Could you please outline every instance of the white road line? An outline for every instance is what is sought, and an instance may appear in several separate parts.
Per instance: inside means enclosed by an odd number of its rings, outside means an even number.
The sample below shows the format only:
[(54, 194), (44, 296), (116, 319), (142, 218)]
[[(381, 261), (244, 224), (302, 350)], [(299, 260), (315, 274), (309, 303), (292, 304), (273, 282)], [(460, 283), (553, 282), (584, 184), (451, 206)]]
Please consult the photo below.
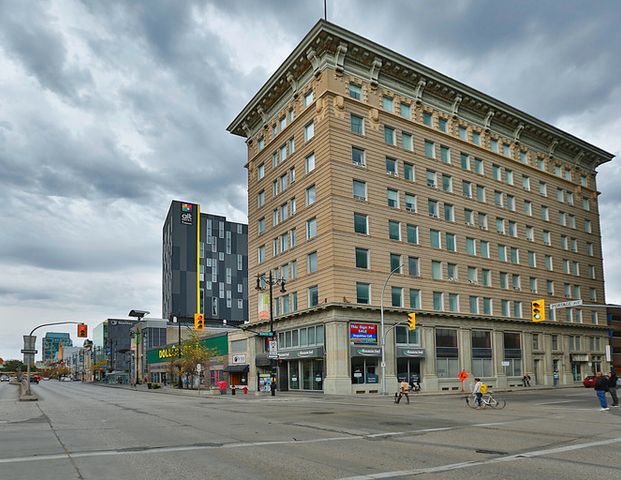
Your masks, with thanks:
[(418, 475), (426, 473), (434, 473), (460, 469), (489, 464), (512, 461), (524, 458), (531, 458), (577, 450), (587, 448), (613, 444), (621, 442), (621, 437), (611, 439), (547, 449), (548, 450), (539, 450), (481, 461), (475, 461), (444, 465), (419, 469), (396, 471), (340, 478), (339, 480), (371, 480), (391, 478), (409, 475)]
[(558, 401), (539, 403), (534, 404), (537, 405), (551, 405), (568, 403), (572, 403), (575, 401), (573, 400), (567, 400), (563, 401)]

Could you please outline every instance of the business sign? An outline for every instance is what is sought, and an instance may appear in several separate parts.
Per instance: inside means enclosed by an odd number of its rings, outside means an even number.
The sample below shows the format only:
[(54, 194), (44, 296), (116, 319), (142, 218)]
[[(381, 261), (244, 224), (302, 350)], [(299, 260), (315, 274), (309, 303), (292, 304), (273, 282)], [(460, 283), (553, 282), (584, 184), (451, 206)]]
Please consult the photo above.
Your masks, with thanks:
[(181, 223), (185, 225), (192, 225), (193, 223), (193, 205), (188, 203), (182, 203), (181, 206)]
[(349, 327), (350, 337), (350, 341), (357, 344), (377, 344), (377, 324), (357, 323), (350, 323)]
[(397, 357), (401, 358), (405, 357), (418, 358), (423, 358), (425, 355), (423, 348), (417, 348), (397, 346)]
[(354, 357), (362, 356), (365, 357), (377, 357), (381, 356), (381, 347), (351, 347), (351, 356)]
[(289, 359), (310, 358), (318, 358), (323, 357), (324, 351), (324, 346), (319, 347), (303, 348), (292, 350), (282, 351), (282, 350), (278, 352), (278, 359), (283, 359), (287, 360)]
[(246, 355), (244, 354), (237, 354), (232, 356), (232, 364), (246, 364)]

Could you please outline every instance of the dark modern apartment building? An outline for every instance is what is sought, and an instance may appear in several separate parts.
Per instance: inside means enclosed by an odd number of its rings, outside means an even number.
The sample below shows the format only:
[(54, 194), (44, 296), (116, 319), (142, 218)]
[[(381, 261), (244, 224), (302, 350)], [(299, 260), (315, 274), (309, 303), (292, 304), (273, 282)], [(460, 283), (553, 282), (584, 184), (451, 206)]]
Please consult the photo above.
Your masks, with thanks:
[(182, 319), (191, 319), (195, 313), (202, 312), (207, 323), (219, 323), (223, 320), (235, 323), (240, 323), (248, 319), (248, 250), (247, 243), (248, 229), (246, 224), (227, 221), (226, 217), (201, 213), (199, 204), (177, 201), (172, 201), (163, 228), (163, 249), (162, 318), (169, 318), (175, 316)]

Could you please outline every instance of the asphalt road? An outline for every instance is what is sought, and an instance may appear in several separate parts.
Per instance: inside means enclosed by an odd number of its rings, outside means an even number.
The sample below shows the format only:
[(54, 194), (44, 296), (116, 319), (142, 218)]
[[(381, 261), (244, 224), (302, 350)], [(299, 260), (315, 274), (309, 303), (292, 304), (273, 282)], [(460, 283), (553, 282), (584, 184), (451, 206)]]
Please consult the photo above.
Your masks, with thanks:
[(168, 479), (278, 479), (364, 480), (394, 478), (439, 479), (616, 479), (621, 478), (621, 408), (600, 413), (593, 391), (580, 388), (557, 390), (532, 390), (502, 394), (508, 403), (504, 410), (471, 410), (458, 395), (415, 395), (411, 405), (395, 405), (389, 397), (333, 397), (306, 395), (200, 397), (138, 391), (77, 383), (51, 381), (32, 386), (40, 402), (17, 402), (17, 386), (0, 383), (0, 480), (113, 479), (149, 480)]

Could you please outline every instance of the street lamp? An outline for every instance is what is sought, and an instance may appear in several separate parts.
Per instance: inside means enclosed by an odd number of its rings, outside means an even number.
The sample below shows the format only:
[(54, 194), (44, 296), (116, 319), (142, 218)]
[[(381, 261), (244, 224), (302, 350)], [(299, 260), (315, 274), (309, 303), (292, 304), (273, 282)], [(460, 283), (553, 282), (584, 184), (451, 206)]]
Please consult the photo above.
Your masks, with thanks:
[[(280, 293), (286, 293), (286, 281), (283, 277), (275, 281), (272, 276), (272, 272), (270, 269), (267, 281), (264, 275), (257, 275), (256, 284), (256, 291), (263, 291), (267, 288), (261, 284), (263, 283), (269, 287), (269, 311), (271, 340), (273, 341), (276, 338), (273, 326), (273, 286), (280, 285)], [(270, 358), (271, 373), (275, 374), (274, 358)]]
[(403, 267), (403, 264), (400, 264), (394, 268), (387, 277), (382, 289), (380, 305), (381, 323), (381, 358), (382, 380), (382, 395), (386, 395), (386, 377), (385, 372), (386, 368), (385, 357), (385, 341), (384, 318), (384, 307), (383, 305), (385, 288), (386, 288), (388, 282), (392, 275)]
[[(146, 315), (150, 314), (150, 311), (133, 309), (127, 315), (131, 317), (137, 318), (137, 322), (140, 323)], [(136, 384), (140, 383), (139, 382), (138, 373), (138, 363), (139, 359), (138, 350), (138, 346), (140, 342), (140, 336), (139, 336), (141, 332), (138, 332), (138, 328), (136, 328), (136, 352), (135, 359), (136, 380)], [(141, 344), (141, 350), (144, 351), (144, 343)], [(142, 362), (144, 362), (144, 354), (142, 357)], [(145, 367), (141, 364), (141, 370)]]

